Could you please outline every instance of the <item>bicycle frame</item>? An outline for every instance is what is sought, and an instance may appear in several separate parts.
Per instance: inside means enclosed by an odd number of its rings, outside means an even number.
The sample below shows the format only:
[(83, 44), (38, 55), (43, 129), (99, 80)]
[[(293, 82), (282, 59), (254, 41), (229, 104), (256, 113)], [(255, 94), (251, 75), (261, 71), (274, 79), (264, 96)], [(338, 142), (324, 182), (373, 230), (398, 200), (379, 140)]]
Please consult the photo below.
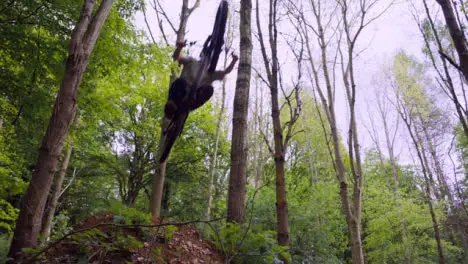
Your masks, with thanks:
[[(224, 34), (227, 16), (227, 12), (228, 4), (226, 0), (222, 0), (218, 9), (215, 24), (212, 35), (208, 37), (203, 46), (201, 54), (200, 66), (197, 73), (197, 77), (190, 90), (190, 93), (188, 99), (189, 104), (191, 104), (198, 89), (201, 81), (205, 76), (208, 71), (214, 71), (219, 57), (219, 53), (224, 41)], [(184, 125), (190, 111), (190, 107), (184, 106), (185, 107), (180, 107), (174, 118), (162, 132), (165, 138), (162, 146), (160, 152), (159, 162), (164, 162), (167, 158), (177, 137), (182, 133)], [(221, 14), (222, 18), (218, 18), (219, 14)]]

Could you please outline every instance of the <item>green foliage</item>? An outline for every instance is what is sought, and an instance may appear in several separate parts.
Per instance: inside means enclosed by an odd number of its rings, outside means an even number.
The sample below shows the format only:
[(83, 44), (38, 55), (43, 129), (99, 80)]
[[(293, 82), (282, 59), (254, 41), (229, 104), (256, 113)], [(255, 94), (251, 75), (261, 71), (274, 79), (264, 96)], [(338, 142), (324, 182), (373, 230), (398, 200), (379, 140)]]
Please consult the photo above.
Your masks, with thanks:
[(11, 235), (14, 229), (17, 217), (18, 217), (19, 211), (18, 209), (13, 207), (11, 204), (6, 201), (2, 199), (0, 199), (0, 233), (6, 233), (8, 237), (9, 236)]
[(227, 257), (235, 263), (274, 263), (279, 261), (281, 256), (282, 257), (290, 259), (290, 255), (287, 251), (287, 247), (278, 246), (276, 239), (276, 232), (272, 231), (254, 231), (242, 225), (230, 223), (227, 223), (221, 227), (217, 235), (213, 235), (215, 245), (218, 249), (222, 250)]
[(6, 263), (7, 259), (7, 256), (11, 241), (10, 242), (10, 238), (8, 235), (2, 234), (4, 235), (0, 235), (0, 263)]
[[(437, 247), (428, 206), (419, 190), (420, 186), (414, 186), (402, 185), (404, 188), (396, 188), (391, 180), (392, 179), (390, 164), (386, 162), (383, 169), (377, 160), (367, 159), (365, 167), (367, 177), (364, 195), (364, 243), (369, 263), (436, 263), (438, 259)], [(447, 241), (443, 241), (445, 257), (455, 260), (461, 256), (461, 249), (452, 245)], [(410, 178), (414, 183), (415, 171), (405, 168), (398, 168), (398, 175), (402, 183), (407, 182)], [(444, 222), (443, 204), (438, 204), (435, 208), (439, 224)]]
[(14, 126), (11, 125), (11, 123), (17, 113), (16, 108), (3, 98), (0, 98), (0, 170), (0, 186), (2, 186), (0, 193), (0, 199), (5, 199), (9, 196), (13, 196), (21, 194), (26, 189), (26, 184), (20, 176), (21, 170), (20, 161), (21, 163), (21, 158), (16, 154), (15, 149), (18, 143), (14, 140), (15, 136)]
[(87, 230), (74, 234), (71, 238), (74, 243), (79, 246), (82, 254), (89, 255), (91, 254), (100, 256), (101, 259), (107, 256), (120, 255), (134, 252), (144, 245), (133, 236), (126, 234), (123, 230), (119, 229), (105, 232), (96, 228)]
[(111, 213), (115, 213), (118, 217), (114, 217), (114, 221), (121, 224), (150, 224), (151, 222), (151, 214), (142, 212), (134, 208), (130, 208), (119, 202), (115, 201), (116, 202), (111, 202), (111, 206), (110, 206), (109, 210)]
[(50, 239), (53, 240), (59, 239), (71, 231), (73, 229), (69, 226), (70, 220), (70, 216), (69, 218), (68, 213), (66, 210), (62, 210), (59, 214), (54, 217), (52, 226), (51, 235)]
[(169, 225), (165, 227), (165, 237), (167, 240), (171, 240), (172, 239), (174, 234), (177, 230), (177, 228), (176, 227), (172, 225)]
[[(61, 197), (59, 213), (54, 220), (52, 239), (58, 239), (71, 230), (71, 226), (98, 212), (115, 213), (114, 224), (150, 224), (150, 216), (147, 212), (152, 178), (156, 164), (154, 156), (158, 149), (161, 117), (169, 86), (170, 71), (177, 67), (170, 57), (173, 48), (150, 44), (132, 23), (133, 16), (144, 2), (138, 1), (118, 0), (103, 27), (79, 90), (77, 123), (70, 134), (74, 141), (73, 153), (66, 181), (72, 184)], [(261, 188), (255, 190), (249, 185), (247, 195), (247, 226), (227, 224), (211, 235), (217, 246), (231, 259), (241, 263), (274, 263), (282, 255), (297, 263), (350, 263), (347, 225), (343, 216), (328, 138), (330, 132), (324, 114), (316, 111), (322, 107), (316, 104), (313, 97), (304, 93), (302, 113), (293, 130), (297, 132), (290, 142), (285, 158), (291, 249), (279, 247), (276, 241), (276, 230), (274, 165), (257, 127), (251, 130), (247, 181), (251, 183), (259, 166), (261, 170)], [(20, 0), (0, 2), (0, 157), (0, 234), (0, 263), (7, 250), (18, 212), (16, 208), (26, 187), (37, 157), (37, 153), (63, 73), (71, 30), (79, 15), (82, 1), (59, 1)], [(428, 263), (438, 261), (432, 225), (427, 205), (422, 198), (420, 172), (413, 166), (398, 166), (399, 185), (392, 183), (388, 161), (378, 162), (375, 152), (366, 154), (364, 198), (363, 232), (366, 260), (370, 263)], [(178, 221), (197, 219), (204, 215), (207, 203), (208, 172), (215, 141), (218, 105), (211, 102), (190, 114), (183, 133), (176, 143), (168, 161), (162, 214)], [(432, 85), (425, 66), (409, 54), (399, 52), (392, 67), (400, 99), (412, 108), (410, 113), (443, 125), (442, 111), (433, 107), (435, 100), (426, 92)], [(134, 251), (141, 247), (141, 242), (124, 230), (112, 231), (93, 229), (73, 235), (73, 239), (85, 255), (92, 251), (103, 256)], [(212, 217), (225, 216), (228, 173), (230, 166), (230, 146), (228, 129), (222, 129), (220, 137), (213, 193)], [(448, 242), (449, 233), (441, 227), (447, 263), (457, 263), (461, 250)], [(458, 130), (457, 149), (464, 166), (456, 169), (467, 171), (468, 141)], [(453, 47), (444, 25), (435, 25), (442, 40), (442, 48), (449, 55)], [(437, 202), (435, 209), (440, 225), (444, 227), (448, 222), (444, 203)], [(466, 177), (458, 180), (461, 202), (468, 197), (468, 184)], [(428, 23), (424, 21), (423, 26), (431, 48), (435, 48), (434, 37)], [(177, 228), (168, 226), (160, 230), (170, 240)], [(132, 229), (140, 237), (147, 235), (146, 230)], [(69, 177), (72, 171), (77, 175), (71, 183)], [(287, 120), (287, 108), (280, 113)], [(464, 210), (460, 204), (453, 212)], [(266, 132), (271, 127), (262, 127)]]

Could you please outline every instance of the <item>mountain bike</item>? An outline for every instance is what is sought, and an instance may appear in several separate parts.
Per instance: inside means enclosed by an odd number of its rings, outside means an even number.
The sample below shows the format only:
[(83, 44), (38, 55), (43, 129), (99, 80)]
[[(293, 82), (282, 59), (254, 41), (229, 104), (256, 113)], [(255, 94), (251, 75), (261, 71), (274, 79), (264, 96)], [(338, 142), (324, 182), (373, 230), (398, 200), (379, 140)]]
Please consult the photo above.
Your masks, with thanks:
[(201, 66), (198, 73), (198, 77), (193, 85), (188, 98), (188, 103), (181, 105), (177, 110), (174, 117), (166, 128), (162, 130), (163, 141), (160, 151), (159, 163), (164, 162), (167, 158), (176, 140), (181, 134), (190, 111), (190, 103), (194, 101), (196, 92), (203, 77), (208, 72), (214, 72), (216, 68), (222, 48), (224, 44), (224, 36), (228, 14), (228, 3), (226, 0), (222, 0), (218, 8), (212, 34), (208, 36), (205, 42), (200, 56), (201, 60), (200, 64)]

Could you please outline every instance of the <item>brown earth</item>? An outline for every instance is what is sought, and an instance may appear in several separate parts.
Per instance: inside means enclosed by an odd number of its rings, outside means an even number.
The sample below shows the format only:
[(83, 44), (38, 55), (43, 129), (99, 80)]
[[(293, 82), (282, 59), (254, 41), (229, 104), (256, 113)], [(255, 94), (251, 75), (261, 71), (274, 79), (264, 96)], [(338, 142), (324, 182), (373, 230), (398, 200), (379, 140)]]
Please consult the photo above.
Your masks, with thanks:
[[(94, 236), (89, 238), (73, 239), (69, 237), (54, 245), (43, 254), (40, 260), (35, 261), (35, 263), (108, 263), (115, 264), (138, 263), (199, 264), (220, 264), (224, 263), (224, 255), (218, 250), (208, 241), (201, 239), (199, 231), (192, 225), (186, 225), (173, 228), (174, 232), (170, 232), (170, 228), (166, 227), (153, 227), (149, 228), (129, 227), (124, 228), (114, 225), (96, 227), (106, 236), (99, 240)], [(93, 227), (100, 224), (113, 223), (114, 214), (102, 214), (89, 217), (87, 220), (75, 226), (74, 230), (87, 229), (93, 230)], [(155, 225), (159, 224), (159, 220), (152, 220)], [(125, 238), (130, 238), (127, 247)], [(85, 231), (77, 234), (86, 234), (89, 232)], [(138, 247), (134, 245), (137, 243)]]

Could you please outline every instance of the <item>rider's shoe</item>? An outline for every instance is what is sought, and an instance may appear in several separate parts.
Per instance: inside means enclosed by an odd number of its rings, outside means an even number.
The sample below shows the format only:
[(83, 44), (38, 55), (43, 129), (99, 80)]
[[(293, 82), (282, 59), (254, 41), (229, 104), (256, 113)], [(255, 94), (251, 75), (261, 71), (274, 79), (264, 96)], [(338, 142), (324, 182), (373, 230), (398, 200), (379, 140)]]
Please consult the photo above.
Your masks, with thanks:
[(164, 110), (165, 116), (167, 119), (172, 120), (178, 108), (174, 101), (169, 99), (165, 106)]

